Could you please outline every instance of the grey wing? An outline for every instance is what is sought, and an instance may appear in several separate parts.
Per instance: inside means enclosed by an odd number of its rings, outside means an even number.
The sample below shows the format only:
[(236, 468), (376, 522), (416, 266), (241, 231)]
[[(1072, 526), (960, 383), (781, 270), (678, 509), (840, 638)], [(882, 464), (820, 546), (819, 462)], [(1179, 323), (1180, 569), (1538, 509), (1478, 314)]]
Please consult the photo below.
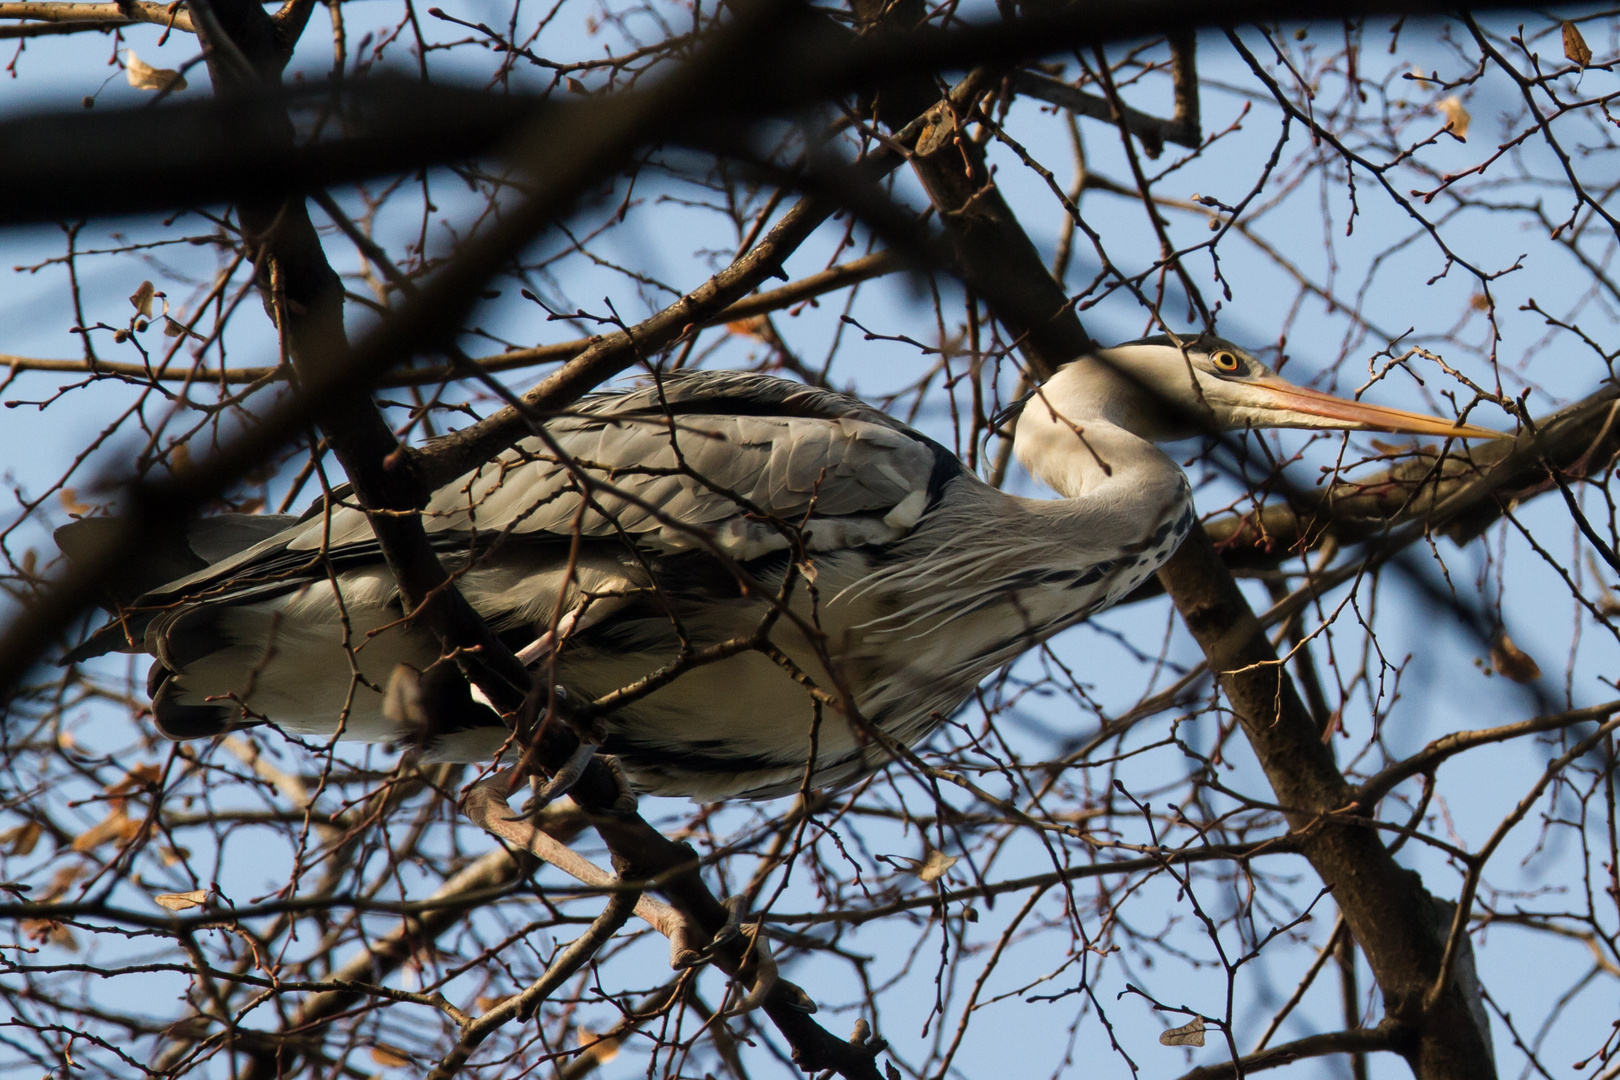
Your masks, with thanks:
[[(701, 549), (712, 543), (731, 557), (748, 559), (791, 546), (780, 522), (802, 527), (811, 551), (893, 542), (910, 531), (938, 491), (941, 471), (953, 475), (961, 467), (946, 451), (878, 412), (844, 397), (817, 391), (820, 415), (748, 412), (765, 406), (782, 408), (780, 397), (763, 401), (736, 392), (756, 387), (808, 389), (780, 380), (731, 376), (724, 380), (728, 392), (649, 400), (649, 390), (592, 399), (586, 410), (547, 425), (556, 449), (531, 436), (479, 469), (437, 491), (425, 511), (425, 526), (436, 539), (459, 547), (477, 536), (627, 538), (662, 554)], [(283, 542), (289, 551), (338, 550), (372, 540), (363, 513), (347, 508), (325, 520), (312, 520)], [(683, 389), (718, 389), (710, 379), (679, 379)]]
[[(963, 466), (951, 453), (891, 417), (852, 398), (765, 375), (696, 372), (666, 378), (657, 386), (587, 397), (577, 411), (547, 424), (560, 456), (538, 438), (526, 438), (491, 462), (436, 491), (424, 513), (426, 529), (439, 548), (457, 552), (502, 536), (535, 540), (622, 537), (659, 554), (701, 550), (711, 543), (733, 558), (748, 559), (791, 546), (777, 520), (802, 527), (807, 548), (822, 551), (892, 542), (907, 534)], [(339, 504), (326, 513), (311, 511), (298, 523), (147, 595), (148, 604), (206, 594), (223, 600), (284, 589), (312, 572), (313, 556), (323, 549), (335, 563), (375, 560), (377, 544), (362, 510)]]

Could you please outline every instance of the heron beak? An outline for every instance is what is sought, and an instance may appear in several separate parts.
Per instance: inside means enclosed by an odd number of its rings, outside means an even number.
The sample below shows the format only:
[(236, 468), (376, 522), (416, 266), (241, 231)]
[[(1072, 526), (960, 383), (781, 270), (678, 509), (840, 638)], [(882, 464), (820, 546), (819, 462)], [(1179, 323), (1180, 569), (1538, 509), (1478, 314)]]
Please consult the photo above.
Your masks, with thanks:
[[(1261, 391), (1259, 408), (1279, 414), (1277, 426), (1293, 426), (1377, 431), (1391, 433), (1469, 438), (1511, 438), (1510, 434), (1427, 415), (1351, 400), (1296, 386), (1280, 378), (1270, 377), (1252, 382), (1249, 386)], [(1283, 417), (1298, 417), (1291, 424)]]

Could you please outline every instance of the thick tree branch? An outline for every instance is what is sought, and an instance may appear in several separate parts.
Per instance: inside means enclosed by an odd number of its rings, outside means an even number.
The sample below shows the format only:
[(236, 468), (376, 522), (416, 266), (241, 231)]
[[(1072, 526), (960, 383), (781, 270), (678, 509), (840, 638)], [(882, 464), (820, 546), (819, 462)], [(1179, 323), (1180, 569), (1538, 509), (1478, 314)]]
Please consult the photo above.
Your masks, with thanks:
[(0, 3), (0, 20), (31, 20), (42, 23), (92, 23), (112, 25), (127, 25), (135, 23), (148, 23), (172, 28), (194, 34), (195, 30), (190, 14), (181, 6), (154, 2), (150, 0), (125, 0), (121, 3), (109, 2), (52, 2), (48, 0), (9, 0)]
[[(1012, 87), (1016, 92), (1053, 104), (1082, 116), (1110, 123), (1116, 122), (1113, 107), (1106, 97), (1087, 93), (1047, 75), (1026, 69), (1016, 72), (1011, 78)], [(1156, 158), (1162, 153), (1164, 143), (1168, 142), (1187, 147), (1197, 147), (1202, 141), (1195, 107), (1188, 115), (1166, 120), (1127, 107), (1119, 121), (1140, 141), (1149, 157)]]
[(1620, 387), (1606, 385), (1585, 399), (1537, 422), (1535, 432), (1524, 431), (1515, 439), (1473, 445), (1444, 457), (1425, 452), (1384, 472), (1335, 484), (1313, 505), (1294, 508), (1279, 502), (1267, 506), (1255, 517), (1233, 515), (1210, 525), (1223, 550), (1250, 548), (1260, 555), (1267, 546), (1276, 553), (1299, 554), (1331, 537), (1342, 545), (1366, 540), (1394, 526), (1417, 521), (1461, 544), (1478, 536), (1514, 504), (1555, 488), (1548, 466), (1570, 479), (1601, 473), (1620, 450)]
[(997, 305), (997, 314), (1037, 378), (1044, 380), (1070, 359), (1090, 350), (1094, 344), (1075, 316), (1062, 287), (1046, 269), (1044, 260), (1002, 195), (991, 174), (980, 145), (965, 135), (966, 119), (976, 106), (976, 95), (953, 95), (953, 113), (946, 118), (951, 126), (938, 125), (920, 140), (910, 162), (938, 211), (956, 256), (956, 267), (977, 283), (1017, 283)]
[(1302, 1059), (1337, 1054), (1361, 1054), (1380, 1051), (1398, 1051), (1411, 1040), (1411, 1033), (1387, 1021), (1376, 1028), (1361, 1028), (1309, 1036), (1244, 1056), (1238, 1061), (1241, 1071), (1230, 1062), (1196, 1068), (1182, 1075), (1178, 1080), (1227, 1080), (1256, 1072), (1289, 1064)]
[[(344, 140), (281, 156), (206, 123), (194, 106), (177, 105), (127, 115), (70, 113), (0, 124), (0, 142), (11, 151), (0, 163), (0, 222), (23, 222), (230, 201), (246, 193), (272, 195), (398, 172), (486, 151), (533, 115), (535, 104), (517, 99), (461, 109), (449, 108), (446, 98), (418, 95), (429, 107), (413, 108), (407, 100), (373, 102), (392, 116), (394, 137), (373, 148)], [(802, 109), (871, 85), (982, 65), (1007, 67), (1079, 45), (1135, 37), (1181, 34), (1201, 26), (1370, 16), (1444, 14), (1454, 9), (1428, 0), (1343, 0), (1288, 4), (1280, 0), (1143, 0), (1129, 5), (1074, 5), (1046, 14), (945, 31), (926, 28), (907, 34), (849, 38), (848, 32), (826, 20), (806, 17), (791, 32), (733, 55), (712, 69), (723, 77), (688, 91), (667, 81), (653, 91), (631, 91), (585, 102), (546, 103), (542, 110), (560, 124), (575, 123), (585, 132), (603, 129), (662, 140), (682, 138), (694, 116), (734, 123)], [(632, 113), (661, 121), (655, 128), (623, 123)], [(1502, 0), (1480, 0), (1474, 10), (1513, 6)], [(676, 115), (657, 106), (677, 101), (692, 107)]]
[(1406, 1056), (1420, 1080), (1470, 1080), (1495, 1074), (1490, 1054), (1460, 992), (1453, 986), (1427, 1006), (1424, 998), (1440, 969), (1442, 947), (1435, 934), (1429, 897), (1416, 873), (1400, 868), (1373, 830), (1331, 817), (1352, 804), (1355, 797), (1250, 607), (1202, 529), (1196, 529), (1160, 573), (1160, 579), (1207, 657), (1307, 857), (1332, 894), (1384, 993), (1386, 1015), (1414, 1030), (1415, 1037)]
[[(1431, 904), (1418, 876), (1398, 866), (1373, 830), (1348, 823), (1338, 815), (1354, 797), (1259, 623), (1203, 529), (1196, 529), (1158, 576), (1204, 652), (1309, 860), (1333, 893), (1347, 924), (1366, 954), (1385, 997), (1387, 1014), (1417, 1033), (1407, 1056), (1421, 1080), (1472, 1080), (1493, 1074), (1490, 1054), (1460, 992), (1452, 984), (1425, 1000), (1441, 968), (1442, 945), (1436, 934)], [(1041, 261), (1024, 256), (1032, 245), (1014, 220), (998, 221), (969, 244), (956, 237), (963, 268), (975, 278), (993, 278), (1010, 294), (1048, 299), (1052, 340), (1085, 341), (1084, 332)], [(941, 160), (940, 176), (950, 183), (925, 182), (948, 224), (961, 207), (955, 200), (984, 193), (988, 182), (963, 183), (971, 168), (952, 175)], [(1044, 377), (1056, 367), (1040, 361), (1040, 347), (1026, 352), (1035, 371)], [(997, 316), (1010, 327), (1040, 326), (1022, 314), (1010, 320), (998, 309)]]
[(1485, 729), (1454, 732), (1432, 741), (1419, 752), (1388, 766), (1364, 782), (1356, 791), (1356, 802), (1369, 813), (1377, 802), (1403, 781), (1419, 774), (1430, 773), (1451, 757), (1472, 748), (1583, 723), (1606, 720), (1620, 710), (1620, 701), (1538, 717), (1516, 723)]

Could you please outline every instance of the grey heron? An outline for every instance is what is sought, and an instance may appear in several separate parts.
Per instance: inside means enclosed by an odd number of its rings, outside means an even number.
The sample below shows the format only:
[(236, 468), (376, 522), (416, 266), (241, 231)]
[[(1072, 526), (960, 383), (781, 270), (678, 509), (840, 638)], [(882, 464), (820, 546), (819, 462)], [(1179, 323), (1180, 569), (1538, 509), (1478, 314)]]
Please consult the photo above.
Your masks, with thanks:
[[(1499, 432), (1336, 397), (1291, 385), (1238, 346), (1208, 335), (1194, 339), (1149, 338), (1074, 359), (1025, 400), (1015, 433), (1016, 458), (1062, 497), (1051, 501), (1013, 496), (983, 482), (940, 444), (859, 399), (763, 375), (728, 372), (671, 373), (644, 387), (595, 394), (547, 425), (553, 446), (532, 437), (434, 493), (423, 523), (467, 599), (530, 665), (542, 666), (571, 699), (595, 700), (646, 678), (689, 650), (747, 638), (766, 626), (769, 649), (746, 648), (625, 700), (606, 715), (603, 752), (615, 756), (637, 791), (702, 799), (762, 797), (851, 782), (889, 760), (854, 720), (804, 688), (842, 686), (863, 720), (910, 746), (959, 708), (984, 678), (1032, 646), (1122, 599), (1170, 558), (1195, 522), (1191, 489), (1179, 466), (1156, 445), (1213, 430), (1280, 427), (1354, 429), (1468, 438)], [(154, 656), (149, 683), (157, 726), (172, 739), (206, 737), (264, 721), (290, 732), (373, 741), (407, 740), (412, 733), (384, 710), (384, 688), (397, 664), (424, 669), (440, 658), (433, 635), (404, 623), (397, 590), (361, 508), (341, 500), (300, 517), (232, 515), (200, 521), (171, 576), (129, 603), (69, 659), (120, 649)], [(489, 722), (436, 734), (424, 754), (447, 762), (488, 759), (509, 742), (510, 730)], [(59, 539), (70, 554), (83, 529), (70, 526)]]

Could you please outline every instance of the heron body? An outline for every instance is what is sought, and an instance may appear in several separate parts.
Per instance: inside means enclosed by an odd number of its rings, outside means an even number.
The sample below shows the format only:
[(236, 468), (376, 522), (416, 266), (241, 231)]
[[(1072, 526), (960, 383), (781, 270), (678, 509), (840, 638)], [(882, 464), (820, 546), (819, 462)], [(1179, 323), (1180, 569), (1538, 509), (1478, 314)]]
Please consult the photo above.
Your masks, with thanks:
[[(603, 752), (615, 755), (639, 791), (696, 798), (763, 797), (851, 782), (889, 760), (866, 724), (910, 746), (955, 712), (987, 676), (1035, 644), (1120, 600), (1167, 561), (1194, 524), (1192, 495), (1180, 468), (1154, 445), (1211, 426), (1369, 427), (1467, 436), (1492, 433), (1291, 388), (1233, 345), (1209, 337), (1184, 345), (1157, 338), (1075, 360), (1024, 404), (1014, 445), (1019, 460), (1063, 498), (1023, 499), (984, 484), (937, 442), (854, 398), (762, 375), (725, 372), (668, 374), (649, 387), (591, 396), (547, 426), (552, 445), (532, 437), (433, 494), (423, 524), (462, 593), (498, 634), (573, 700), (598, 700), (663, 670), (691, 651), (751, 639), (762, 644), (689, 669), (647, 693), (629, 695), (606, 714)], [(191, 535), (192, 572), (147, 591), (71, 658), (122, 648), (155, 656), (149, 683), (157, 725), (172, 738), (203, 737), (265, 720), (291, 733), (379, 741), (409, 740), (413, 733), (385, 714), (383, 690), (397, 664), (428, 668), (441, 652), (432, 634), (410, 626), (363, 510), (341, 502), (298, 518), (270, 516), (206, 518)], [(433, 760), (475, 761), (493, 756), (510, 740), (507, 727), (484, 724), (436, 733), (424, 752)], [(1291, 393), (1291, 413), (1274, 405)]]

